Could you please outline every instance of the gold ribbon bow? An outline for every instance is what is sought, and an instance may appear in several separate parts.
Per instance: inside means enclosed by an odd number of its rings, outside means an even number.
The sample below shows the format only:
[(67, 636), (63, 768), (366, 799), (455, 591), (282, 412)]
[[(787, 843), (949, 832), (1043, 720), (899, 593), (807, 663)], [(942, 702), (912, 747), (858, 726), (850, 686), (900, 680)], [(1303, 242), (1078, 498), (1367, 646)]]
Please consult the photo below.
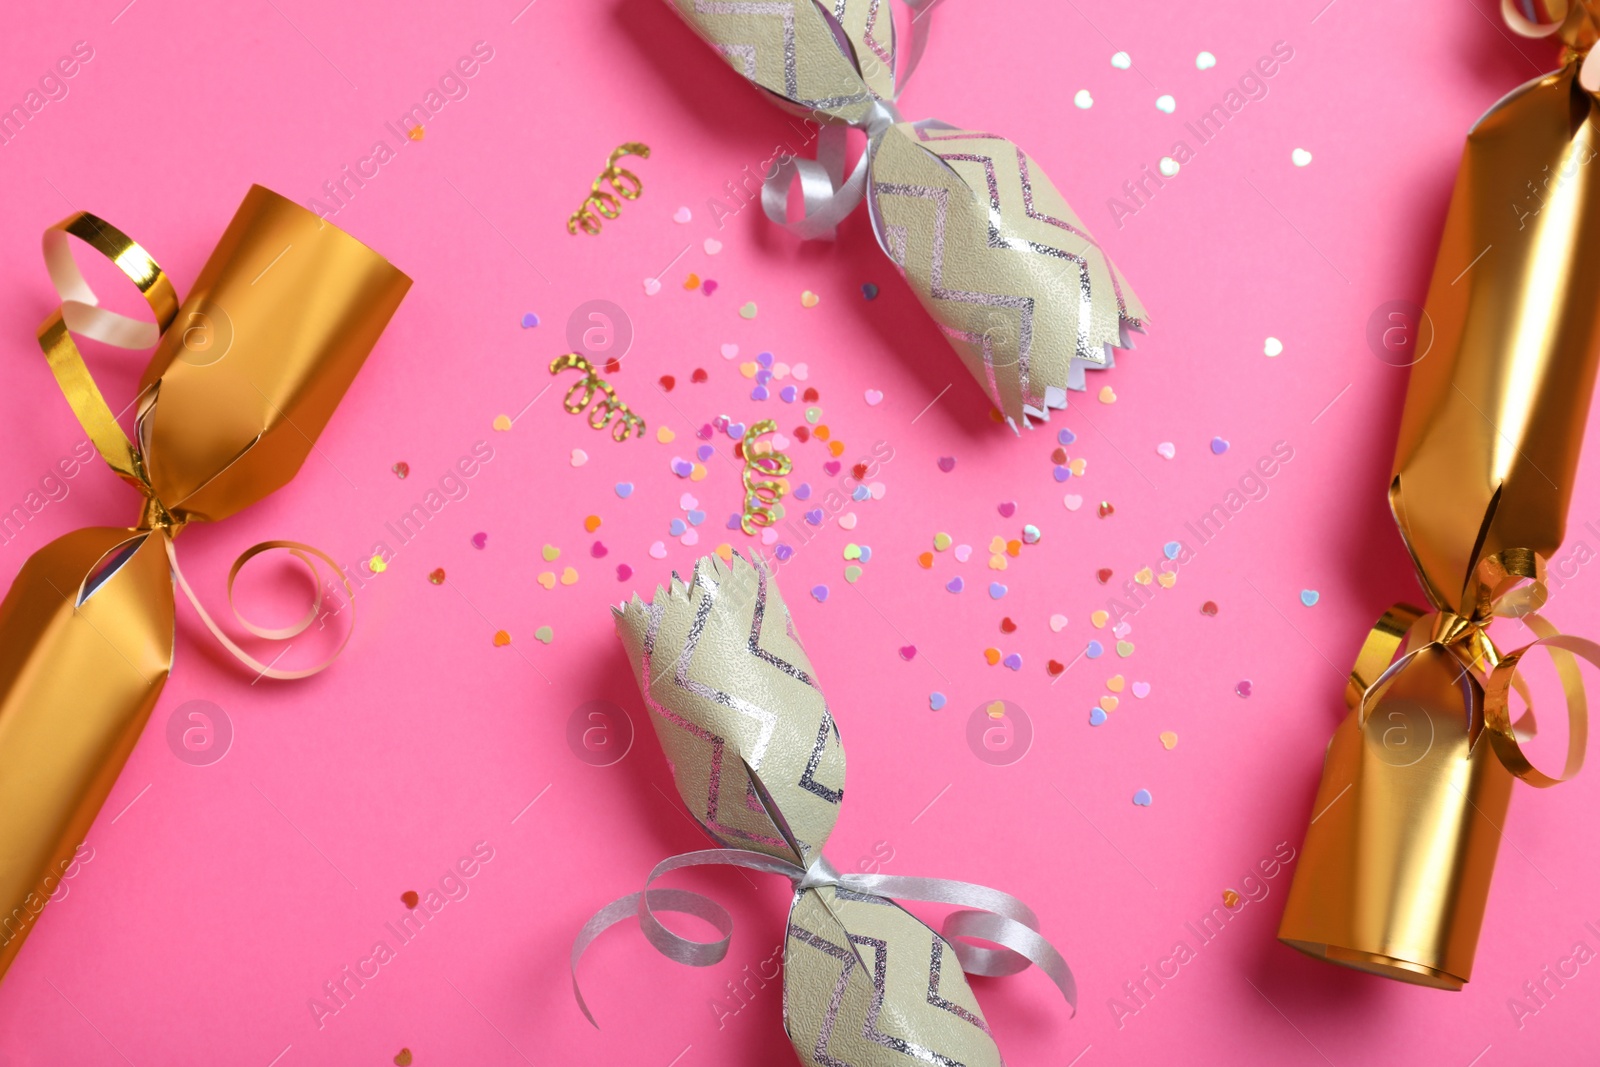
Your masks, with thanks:
[[(322, 671), (340, 656), (353, 631), (355, 591), (335, 560), (320, 550), (295, 540), (273, 540), (255, 544), (235, 559), (227, 579), (228, 602), (237, 622), (254, 636), (267, 640), (286, 641), (305, 631), (322, 614), (323, 580), (314, 560), (325, 562), (344, 585), (353, 618), (335, 650), (321, 662), (309, 667), (285, 670), (259, 661), (229, 637), (206, 610), (181, 570), (173, 542), (189, 520), (189, 515), (162, 502), (152, 482), (144, 452), (129, 439), (91, 375), (74, 338), (74, 333), (123, 349), (142, 349), (153, 345), (173, 326), (181, 304), (171, 281), (145, 249), (113, 225), (88, 212), (77, 212), (44, 231), (43, 258), (62, 303), (39, 328), (37, 338), (66, 400), (100, 455), (119, 476), (139, 490), (145, 501), (137, 529), (162, 535), (174, 578), (208, 630), (227, 651), (262, 677), (285, 680), (305, 678)], [(306, 566), (316, 591), (305, 616), (286, 627), (263, 627), (249, 620), (234, 603), (234, 584), (242, 568), (257, 555), (276, 549), (286, 550)], [(79, 238), (113, 263), (137, 287), (156, 318), (152, 324), (103, 308), (74, 260), (67, 237)], [(149, 389), (137, 398), (136, 424), (142, 426), (159, 390)], [(205, 330), (205, 325), (193, 320), (186, 328)]]

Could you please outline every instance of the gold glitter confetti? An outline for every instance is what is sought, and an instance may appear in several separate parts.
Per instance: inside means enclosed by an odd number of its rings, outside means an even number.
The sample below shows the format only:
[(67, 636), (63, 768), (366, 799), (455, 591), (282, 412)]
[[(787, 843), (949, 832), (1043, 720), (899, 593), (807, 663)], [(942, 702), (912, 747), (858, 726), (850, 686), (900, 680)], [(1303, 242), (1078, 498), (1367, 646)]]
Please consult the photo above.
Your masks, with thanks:
[[(571, 414), (581, 414), (593, 401), (595, 406), (589, 412), (587, 421), (591, 428), (599, 430), (611, 428), (613, 440), (620, 442), (645, 429), (645, 422), (630, 410), (626, 404), (617, 400), (614, 388), (601, 377), (593, 365), (584, 357), (576, 353), (567, 353), (556, 358), (549, 366), (549, 371), (553, 376), (567, 369), (579, 369), (584, 376), (569, 388), (563, 400), (563, 408)], [(616, 421), (612, 421), (612, 415), (620, 416)], [(601, 398), (596, 401), (597, 392)]]
[[(642, 193), (642, 182), (637, 175), (617, 165), (621, 158), (628, 155), (648, 158), (651, 150), (642, 143), (630, 142), (619, 146), (610, 154), (607, 167), (591, 185), (591, 193), (567, 223), (569, 234), (576, 235), (580, 228), (589, 235), (599, 235), (602, 227), (601, 219), (615, 219), (620, 215), (621, 203), (617, 196), (630, 201), (638, 199)], [(601, 189), (602, 182), (609, 182), (616, 195)]]

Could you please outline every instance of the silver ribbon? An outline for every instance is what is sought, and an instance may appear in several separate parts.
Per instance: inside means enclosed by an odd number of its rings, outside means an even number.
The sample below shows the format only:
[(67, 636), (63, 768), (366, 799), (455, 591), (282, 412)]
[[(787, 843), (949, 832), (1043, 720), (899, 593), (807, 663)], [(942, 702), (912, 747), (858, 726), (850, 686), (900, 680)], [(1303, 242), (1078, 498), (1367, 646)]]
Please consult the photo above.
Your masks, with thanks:
[[(877, 99), (863, 120), (849, 125), (830, 125), (822, 128), (817, 135), (817, 155), (815, 159), (787, 158), (764, 178), (761, 194), (762, 207), (768, 218), (803, 240), (834, 240), (837, 225), (859, 205), (864, 197), (872, 159), (882, 134), (901, 119), (892, 102)], [(867, 146), (847, 180), (843, 175), (848, 131), (851, 126), (862, 129), (867, 135)], [(800, 178), (804, 209), (800, 219), (789, 221), (787, 203), (791, 187), (796, 176)]]
[[(993, 977), (1008, 976), (1036, 964), (1054, 983), (1075, 1013), (1077, 994), (1072, 972), (1058, 951), (1039, 932), (1039, 918), (1022, 900), (998, 890), (957, 880), (892, 875), (840, 873), (821, 855), (807, 868), (762, 853), (739, 849), (710, 849), (681, 854), (661, 861), (651, 870), (643, 890), (621, 898), (603, 908), (587, 921), (574, 940), (570, 960), (574, 996), (586, 1019), (599, 1028), (580, 991), (577, 972), (583, 953), (605, 930), (635, 915), (646, 938), (665, 957), (689, 966), (710, 966), (724, 959), (735, 927), (731, 915), (717, 902), (693, 891), (651, 887), (660, 876), (679, 869), (707, 865), (728, 865), (789, 877), (797, 893), (830, 885), (858, 894), (953, 905), (966, 909), (949, 914), (939, 932), (951, 946), (965, 973)], [(722, 936), (714, 941), (697, 941), (671, 932), (656, 917), (657, 910), (693, 915), (713, 925)], [(988, 949), (958, 939), (975, 937), (1002, 947)]]

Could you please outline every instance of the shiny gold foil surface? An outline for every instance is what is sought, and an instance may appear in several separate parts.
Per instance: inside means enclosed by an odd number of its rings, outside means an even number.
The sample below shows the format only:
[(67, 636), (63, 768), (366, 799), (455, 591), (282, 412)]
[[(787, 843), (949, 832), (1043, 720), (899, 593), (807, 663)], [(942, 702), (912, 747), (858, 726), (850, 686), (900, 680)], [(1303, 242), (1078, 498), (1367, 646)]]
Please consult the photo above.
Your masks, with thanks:
[[(1431, 613), (1399, 605), (1375, 627), (1350, 678), (1348, 712), (1329, 745), (1312, 817), (1279, 931), (1280, 940), (1310, 955), (1397, 980), (1458, 990), (1469, 980), (1514, 775), (1539, 786), (1566, 779), (1581, 767), (1587, 726), (1575, 657), (1595, 661), (1600, 649), (1583, 638), (1560, 635), (1533, 612), (1545, 601), (1544, 566), (1561, 542), (1600, 353), (1600, 120), (1594, 94), (1581, 83), (1582, 54), (1592, 40), (1590, 15), (1580, 6), (1558, 28), (1570, 45), (1563, 69), (1524, 85), (1492, 108), (1469, 133), (1429, 290), (1417, 362), (1411, 367), (1389, 495), (1396, 522), (1414, 561)], [(1532, 767), (1519, 749), (1533, 718), (1512, 724), (1509, 703), (1518, 659), (1536, 644), (1550, 651), (1566, 693), (1571, 726), (1567, 769), (1555, 779)], [(1521, 617), (1538, 639), (1515, 652), (1497, 650), (1485, 630), (1495, 614)]]
[[(106, 462), (145, 497), (142, 512), (131, 527), (84, 529), (59, 538), (30, 556), (0, 606), (0, 976), (10, 966), (100, 809), (158, 698), (173, 660), (176, 561), (172, 542), (187, 522), (226, 518), (292, 479), (410, 285), (409, 279), (377, 254), (329, 223), (257, 185), (246, 197), (180, 308), (170, 282), (144, 250), (104, 220), (79, 212), (45, 232), (45, 260), (64, 303), (40, 328), (40, 342), (69, 404)], [(160, 342), (141, 381), (131, 437), (123, 431), (85, 368), (74, 334), (131, 349)], [(140, 288), (156, 317), (155, 324), (124, 318), (100, 307), (71, 260), (68, 234), (109, 258)], [(253, 662), (202, 611), (202, 619), (236, 656)], [(269, 542), (305, 557), (316, 550), (286, 542)], [(268, 677), (298, 677), (311, 672), (270, 670)]]

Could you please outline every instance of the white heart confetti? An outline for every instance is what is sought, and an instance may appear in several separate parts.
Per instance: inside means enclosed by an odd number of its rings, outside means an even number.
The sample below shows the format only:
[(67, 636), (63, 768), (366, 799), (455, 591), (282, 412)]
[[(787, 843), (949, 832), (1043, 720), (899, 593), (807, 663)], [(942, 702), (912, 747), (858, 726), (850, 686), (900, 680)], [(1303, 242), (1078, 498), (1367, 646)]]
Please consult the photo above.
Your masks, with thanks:
[(1162, 157), (1158, 164), (1158, 168), (1161, 174), (1165, 177), (1171, 178), (1176, 176), (1180, 169), (1180, 165), (1171, 157)]
[(771, 440), (772, 447), (779, 451), (786, 451), (791, 443), (791, 439), (780, 432), (774, 434)]
[(571, 465), (574, 467), (580, 467), (586, 463), (589, 457), (585, 451), (581, 449), (573, 449), (571, 453)]
[(1079, 495), (1073, 494), (1069, 494), (1064, 497), (1064, 504), (1069, 511), (1076, 511), (1082, 506), (1083, 498)]
[(770, 526), (763, 529), (761, 536), (761, 540), (764, 545), (770, 545), (776, 542), (778, 537), (778, 532), (776, 528)]
[(958, 546), (952, 551), (958, 562), (965, 563), (971, 557), (972, 549), (970, 545), (963, 544)]
[(680, 540), (686, 546), (692, 546), (698, 543), (699, 535), (697, 528), (689, 527), (685, 531)]
[(854, 512), (849, 512), (839, 518), (838, 524), (842, 529), (849, 530), (853, 530), (857, 524), (857, 517)]
[(679, 505), (682, 510), (689, 511), (697, 509), (699, 505), (698, 499), (688, 492), (680, 496)]
[(877, 500), (881, 500), (884, 496), (886, 492), (886, 486), (880, 482), (875, 482), (870, 484), (869, 489), (869, 493), (872, 499)]
[(648, 296), (654, 296), (660, 291), (661, 287), (660, 279), (648, 278), (643, 281), (644, 292)]
[(791, 372), (795, 379), (802, 382), (808, 380), (809, 374), (809, 369), (807, 363), (797, 363), (792, 367)]
[(1304, 167), (1308, 165), (1312, 162), (1312, 156), (1310, 152), (1301, 148), (1294, 148), (1291, 154), (1292, 163), (1297, 167)]
[(717, 239), (708, 237), (704, 242), (703, 246), (706, 254), (714, 256), (720, 252), (724, 246)]
[(1157, 453), (1165, 459), (1170, 460), (1174, 458), (1175, 454), (1175, 445), (1171, 442), (1162, 442), (1156, 446)]
[(692, 213), (687, 206), (680, 206), (673, 215), (673, 219), (676, 223), (685, 224), (691, 221), (692, 217)]
[(1059, 632), (1067, 626), (1069, 620), (1066, 615), (1059, 614), (1053, 614), (1049, 620), (1050, 629), (1054, 632)]
[(868, 406), (877, 406), (883, 399), (884, 395), (880, 390), (869, 389), (865, 391), (864, 397)]
[(1076, 93), (1073, 99), (1074, 105), (1081, 109), (1088, 109), (1092, 107), (1094, 102), (1093, 98), (1089, 90), (1085, 89), (1080, 89)]
[(1264, 355), (1270, 358), (1280, 355), (1284, 349), (1282, 342), (1277, 338), (1268, 336), (1265, 340), (1263, 347)]
[(665, 558), (667, 554), (667, 550), (665, 544), (661, 541), (657, 541), (652, 543), (648, 551), (651, 557), (657, 559)]
[(1164, 94), (1157, 98), (1155, 104), (1156, 108), (1166, 114), (1171, 114), (1175, 111), (1176, 105), (1174, 97), (1169, 94)]
[(1195, 62), (1196, 69), (1205, 70), (1215, 67), (1217, 61), (1215, 56), (1210, 51), (1201, 51), (1197, 56)]
[(722, 357), (726, 360), (730, 360), (736, 358), (739, 354), (740, 350), (738, 344), (723, 344), (720, 350)]
[(789, 376), (790, 370), (789, 365), (779, 362), (774, 364), (770, 369), (774, 380), (782, 380)]
[(1118, 51), (1112, 56), (1110, 61), (1112, 66), (1118, 69), (1125, 70), (1131, 68), (1131, 57), (1124, 51)]

